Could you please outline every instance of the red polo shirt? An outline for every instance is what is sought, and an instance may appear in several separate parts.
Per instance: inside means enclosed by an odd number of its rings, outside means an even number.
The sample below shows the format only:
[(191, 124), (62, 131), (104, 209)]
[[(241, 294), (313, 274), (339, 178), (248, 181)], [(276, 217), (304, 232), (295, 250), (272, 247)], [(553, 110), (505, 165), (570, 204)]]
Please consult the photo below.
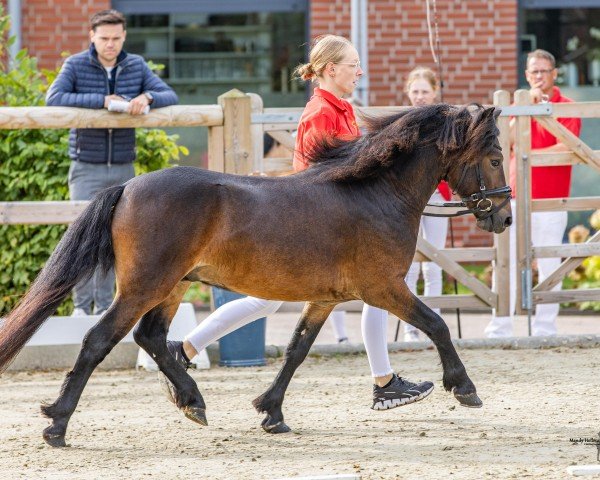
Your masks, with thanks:
[[(564, 165), (560, 166), (544, 166), (532, 167), (531, 180), (532, 199), (551, 198), (557, 198), (568, 197), (570, 193), (571, 173), (572, 169), (572, 165)], [(531, 148), (535, 149), (547, 147), (555, 145), (559, 143), (555, 137), (541, 126), (541, 125), (533, 119), (531, 121)], [(564, 126), (577, 136), (579, 136), (581, 128), (581, 118), (557, 118), (558, 122)], [(516, 161), (514, 155), (511, 155), (510, 162), (510, 184), (513, 191), (513, 196), (516, 196)], [(559, 87), (553, 87), (553, 94), (549, 101), (552, 103), (569, 103), (574, 101), (566, 97), (562, 96)]]
[(296, 172), (304, 170), (309, 166), (308, 161), (315, 145), (324, 138), (329, 137), (351, 139), (361, 135), (358, 127), (352, 105), (348, 102), (323, 89), (315, 88), (314, 94), (307, 104), (300, 120), (297, 132), (293, 161), (293, 167)]
[[(311, 150), (317, 142), (325, 137), (352, 139), (361, 135), (356, 120), (352, 105), (348, 102), (337, 97), (328, 91), (315, 87), (314, 94), (307, 104), (299, 122), (295, 144), (293, 163), (294, 172), (299, 172), (309, 167), (308, 158), (310, 158)], [(439, 184), (438, 189), (445, 199), (449, 200), (451, 196), (448, 184), (444, 181)]]

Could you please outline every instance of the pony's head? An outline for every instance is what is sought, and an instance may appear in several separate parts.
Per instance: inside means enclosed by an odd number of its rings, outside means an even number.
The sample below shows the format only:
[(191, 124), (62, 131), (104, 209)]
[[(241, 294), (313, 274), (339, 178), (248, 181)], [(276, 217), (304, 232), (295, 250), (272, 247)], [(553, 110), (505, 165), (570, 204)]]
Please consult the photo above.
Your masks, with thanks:
[(499, 132), (495, 122), (500, 110), (478, 106), (454, 107), (443, 103), (405, 110), (396, 114), (380, 117), (364, 117), (368, 133), (361, 138), (351, 141), (335, 140), (324, 140), (317, 146), (311, 159), (313, 174), (324, 180), (339, 182), (353, 182), (383, 174), (396, 164), (407, 161), (419, 150), (439, 158), (439, 180), (445, 178), (477, 218), (479, 228), (499, 233), (512, 223), (509, 198), (511, 190), (506, 185), (502, 165), (502, 154), (497, 137)]
[(512, 224), (510, 201), (511, 190), (506, 183), (503, 167), (503, 155), (498, 140), (498, 129), (495, 122), (501, 110), (493, 108), (484, 108), (477, 105), (476, 110), (462, 109), (457, 112), (457, 125), (448, 125), (438, 142), (438, 146), (448, 159), (446, 177), (450, 185), (477, 219), (477, 226), (484, 230), (499, 234)]

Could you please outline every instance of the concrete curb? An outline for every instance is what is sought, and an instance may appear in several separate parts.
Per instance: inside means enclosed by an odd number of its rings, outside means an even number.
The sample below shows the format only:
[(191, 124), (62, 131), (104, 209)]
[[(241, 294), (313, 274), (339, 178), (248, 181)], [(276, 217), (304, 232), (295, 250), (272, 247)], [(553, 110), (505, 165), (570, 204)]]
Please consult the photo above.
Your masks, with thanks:
[[(545, 349), (561, 347), (582, 348), (600, 348), (600, 335), (571, 335), (573, 336), (521, 337), (498, 338), (492, 339), (454, 339), (453, 343), (457, 349), (503, 349), (507, 350), (528, 349)], [(366, 353), (364, 344), (330, 344), (328, 345), (313, 345), (308, 355), (313, 357), (358, 354)], [(425, 350), (433, 347), (430, 341), (421, 341), (417, 342), (388, 342), (388, 351), (392, 352)], [(278, 358), (283, 356), (287, 346), (266, 345), (265, 350), (265, 356), (269, 358)], [(208, 346), (207, 351), (212, 362), (218, 364), (219, 356), (219, 350), (218, 343)]]
[[(600, 335), (574, 335), (572, 336), (540, 337), (518, 337), (491, 339), (454, 339), (453, 343), (457, 349), (545, 349), (561, 347), (578, 348), (600, 348)], [(69, 345), (26, 346), (7, 370), (43, 370), (71, 368), (79, 352), (81, 345)], [(113, 369), (134, 368), (139, 348), (135, 343), (121, 343), (116, 346), (103, 362), (98, 367), (104, 370)], [(364, 344), (331, 344), (329, 345), (314, 345), (308, 355), (314, 357), (359, 354), (365, 353)], [(433, 348), (430, 342), (422, 341), (418, 342), (393, 342), (388, 344), (389, 352), (412, 351), (418, 351)], [(269, 358), (282, 358), (288, 345), (267, 345), (265, 349), (265, 355)], [(213, 365), (218, 365), (219, 359), (219, 346), (216, 342), (207, 348), (208, 355)]]

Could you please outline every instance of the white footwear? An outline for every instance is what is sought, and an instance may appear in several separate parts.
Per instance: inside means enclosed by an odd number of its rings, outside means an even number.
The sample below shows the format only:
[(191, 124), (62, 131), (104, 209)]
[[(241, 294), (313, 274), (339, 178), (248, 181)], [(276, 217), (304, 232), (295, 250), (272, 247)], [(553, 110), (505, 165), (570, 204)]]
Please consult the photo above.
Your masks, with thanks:
[(72, 313), (71, 316), (72, 317), (78, 317), (89, 316), (89, 314), (87, 314), (83, 308), (75, 308)]
[(404, 334), (404, 342), (416, 342), (420, 341), (418, 331), (406, 331)]

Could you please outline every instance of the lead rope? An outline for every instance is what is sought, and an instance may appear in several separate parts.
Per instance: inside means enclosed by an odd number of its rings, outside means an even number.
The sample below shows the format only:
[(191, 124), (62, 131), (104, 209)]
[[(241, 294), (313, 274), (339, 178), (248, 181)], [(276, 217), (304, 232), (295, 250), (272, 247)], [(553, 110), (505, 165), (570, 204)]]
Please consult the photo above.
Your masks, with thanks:
[[(437, 17), (437, 9), (436, 0), (432, 0), (433, 6), (433, 15), (434, 27), (433, 32), (431, 26), (430, 5), (429, 0), (426, 0), (427, 21), (430, 47), (433, 59), (438, 71), (438, 76), (440, 83), (440, 99), (443, 104), (444, 100), (444, 90), (443, 71), (441, 57), (441, 49), (439, 31)], [(461, 339), (462, 335), (460, 310), (457, 306), (456, 311), (458, 334), (458, 338)], [(454, 232), (452, 219), (450, 216), (449, 221), (451, 248), (455, 248), (454, 239)], [(456, 278), (453, 277), (454, 294), (458, 296), (458, 287)], [(429, 216), (440, 216), (435, 214)]]

